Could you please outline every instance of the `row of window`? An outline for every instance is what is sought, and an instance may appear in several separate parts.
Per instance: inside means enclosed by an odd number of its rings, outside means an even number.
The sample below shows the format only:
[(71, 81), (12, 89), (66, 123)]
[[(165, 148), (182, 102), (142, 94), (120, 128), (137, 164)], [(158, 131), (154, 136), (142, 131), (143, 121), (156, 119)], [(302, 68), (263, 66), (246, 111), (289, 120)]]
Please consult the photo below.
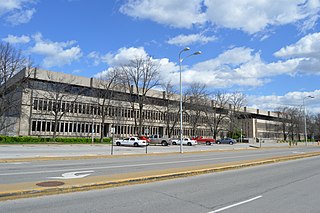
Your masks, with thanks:
[[(35, 110), (53, 112), (63, 112), (79, 114), (96, 115), (102, 115), (102, 107), (94, 104), (63, 101), (56, 101), (38, 98), (33, 99), (33, 109)], [(105, 112), (108, 117), (135, 118), (133, 117), (139, 118), (139, 111), (137, 110), (133, 111), (133, 110), (129, 108), (109, 106), (104, 108)], [(180, 118), (178, 113), (163, 113), (159, 111), (151, 110), (144, 110), (142, 113), (142, 118), (146, 120), (161, 121), (169, 120), (172, 121), (176, 121), (180, 119)], [(193, 115), (189, 116), (184, 114), (183, 117), (183, 121), (189, 123), (190, 121), (198, 119), (200, 123), (206, 123), (206, 117), (197, 117)]]
[(57, 122), (57, 125), (54, 121), (48, 120), (33, 120), (32, 122), (31, 129), (32, 131), (43, 132), (54, 132), (57, 127), (56, 131), (59, 132), (64, 132), (69, 133), (67, 132), (74, 133), (92, 133), (90, 132), (99, 133), (100, 131), (100, 124), (95, 124), (84, 122), (75, 122), (61, 121)]
[[(57, 134), (72, 133), (100, 133), (101, 124), (82, 122), (59, 121), (57, 124)], [(33, 120), (31, 127), (33, 134), (42, 133), (51, 133), (55, 131), (56, 125), (55, 121), (49, 120)], [(113, 127), (115, 135), (134, 135), (137, 133), (137, 129), (132, 125), (114, 125)], [(158, 127), (144, 126), (142, 130), (142, 134), (148, 135), (157, 134), (163, 134), (163, 127)], [(183, 130), (183, 135), (195, 135), (194, 131), (188, 127)], [(197, 130), (198, 134), (205, 135), (211, 135), (209, 130)], [(180, 136), (180, 128), (174, 128), (172, 135), (175, 136)], [(109, 133), (109, 124), (104, 125), (105, 133)], [(165, 134), (168, 135), (168, 130), (165, 130)]]

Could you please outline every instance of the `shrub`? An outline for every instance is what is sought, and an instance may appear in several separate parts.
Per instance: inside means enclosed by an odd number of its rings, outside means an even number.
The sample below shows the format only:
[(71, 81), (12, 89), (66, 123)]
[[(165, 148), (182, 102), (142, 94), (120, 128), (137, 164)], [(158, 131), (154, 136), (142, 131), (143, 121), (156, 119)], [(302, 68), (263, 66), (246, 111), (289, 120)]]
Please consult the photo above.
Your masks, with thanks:
[[(38, 144), (53, 143), (52, 138), (39, 137), (25, 136), (1, 136), (0, 134), (0, 144)], [(57, 138), (55, 139), (55, 143), (72, 144), (88, 144), (92, 143), (92, 139), (87, 137), (83, 137), (81, 138)], [(104, 138), (102, 143), (110, 143), (111, 139), (109, 138)], [(101, 139), (95, 138), (93, 142), (99, 144)]]

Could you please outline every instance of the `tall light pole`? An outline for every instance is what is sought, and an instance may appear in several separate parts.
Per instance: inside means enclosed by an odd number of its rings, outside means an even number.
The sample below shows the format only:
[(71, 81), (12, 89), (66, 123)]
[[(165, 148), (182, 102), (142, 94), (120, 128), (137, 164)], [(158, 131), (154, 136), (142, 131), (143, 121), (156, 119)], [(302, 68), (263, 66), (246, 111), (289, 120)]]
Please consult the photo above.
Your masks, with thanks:
[(305, 130), (304, 128), (305, 138), (305, 144), (307, 147), (307, 124), (306, 119), (307, 121), (306, 116), (306, 110), (305, 99), (309, 98), (311, 99), (315, 97), (312, 96), (307, 96), (303, 98), (304, 113), (304, 126)]
[(198, 55), (201, 54), (201, 51), (194, 52), (194, 53), (189, 55), (184, 58), (181, 58), (181, 54), (186, 51), (189, 51), (190, 49), (189, 47), (185, 47), (184, 49), (179, 52), (179, 60), (180, 78), (180, 153), (184, 153), (183, 152), (182, 144), (183, 145), (182, 141), (183, 133), (183, 111), (182, 104), (183, 100), (182, 87), (182, 63), (184, 59), (194, 55)]

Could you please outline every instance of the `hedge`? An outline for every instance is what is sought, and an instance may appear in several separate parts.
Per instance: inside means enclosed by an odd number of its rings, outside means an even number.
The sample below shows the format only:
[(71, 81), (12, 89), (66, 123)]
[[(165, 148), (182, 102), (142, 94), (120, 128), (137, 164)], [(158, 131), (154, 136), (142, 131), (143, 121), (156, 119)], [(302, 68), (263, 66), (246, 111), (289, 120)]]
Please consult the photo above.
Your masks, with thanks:
[[(52, 138), (37, 137), (25, 136), (1, 136), (0, 134), (0, 144), (40, 144), (53, 143), (72, 144), (90, 144), (92, 143), (92, 139), (87, 137), (85, 138), (56, 138), (54, 143)], [(109, 138), (104, 138), (102, 143), (110, 143), (111, 139)], [(95, 137), (94, 142), (95, 143), (100, 143), (100, 139)]]

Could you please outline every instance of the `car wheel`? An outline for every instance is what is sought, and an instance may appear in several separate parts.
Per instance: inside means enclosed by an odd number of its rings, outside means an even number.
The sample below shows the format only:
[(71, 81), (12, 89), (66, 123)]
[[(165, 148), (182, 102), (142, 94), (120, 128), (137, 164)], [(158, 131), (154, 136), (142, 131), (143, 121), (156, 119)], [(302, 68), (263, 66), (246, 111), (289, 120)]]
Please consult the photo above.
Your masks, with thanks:
[(139, 146), (138, 143), (134, 143), (134, 147), (138, 147)]
[(211, 142), (207, 141), (206, 144), (207, 145), (211, 145)]
[(234, 145), (233, 144), (232, 140), (231, 142), (229, 142), (230, 145)]
[(191, 142), (188, 142), (187, 144), (188, 146), (192, 146)]
[(116, 145), (119, 146), (122, 144), (120, 142), (116, 142)]
[(172, 142), (173, 146), (174, 145), (178, 144), (176, 142)]
[(166, 141), (162, 141), (161, 145), (164, 146), (168, 146), (168, 143)]
[(220, 144), (222, 143), (218, 141), (215, 143)]

